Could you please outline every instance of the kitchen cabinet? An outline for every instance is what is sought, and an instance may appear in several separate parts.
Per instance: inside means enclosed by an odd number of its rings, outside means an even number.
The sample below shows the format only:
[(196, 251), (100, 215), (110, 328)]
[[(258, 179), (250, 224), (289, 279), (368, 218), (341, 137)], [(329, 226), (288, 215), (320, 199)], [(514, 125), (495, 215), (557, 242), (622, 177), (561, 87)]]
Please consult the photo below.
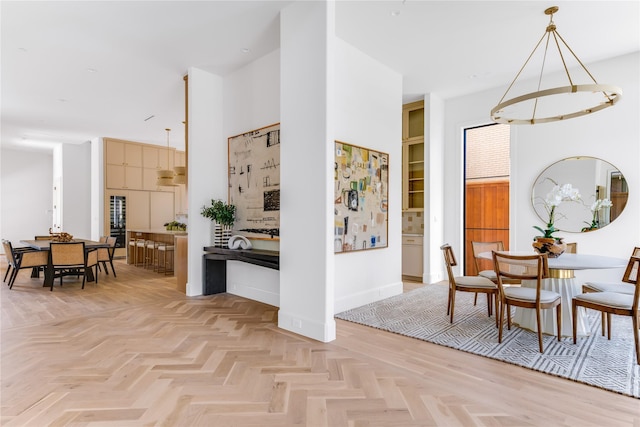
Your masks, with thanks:
[(141, 190), (143, 187), (143, 164), (142, 145), (138, 144), (134, 144), (123, 141), (106, 138), (104, 138), (105, 150), (106, 177), (105, 182), (107, 188), (116, 189), (130, 189)]
[(402, 275), (420, 278), (422, 281), (423, 271), (423, 235), (405, 235), (402, 236)]
[(422, 100), (414, 103), (403, 105), (403, 143), (402, 158), (403, 162), (402, 197), (402, 207), (403, 211), (424, 211), (424, 196), (425, 188), (424, 184), (425, 170), (424, 127), (424, 104)]

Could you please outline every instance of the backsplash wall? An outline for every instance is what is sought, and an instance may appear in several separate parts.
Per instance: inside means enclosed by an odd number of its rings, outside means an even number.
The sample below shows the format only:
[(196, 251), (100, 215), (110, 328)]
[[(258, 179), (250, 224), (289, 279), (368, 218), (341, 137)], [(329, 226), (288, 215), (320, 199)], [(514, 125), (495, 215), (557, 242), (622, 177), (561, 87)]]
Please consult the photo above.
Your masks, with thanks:
[(423, 212), (402, 212), (402, 234), (424, 234), (424, 217)]

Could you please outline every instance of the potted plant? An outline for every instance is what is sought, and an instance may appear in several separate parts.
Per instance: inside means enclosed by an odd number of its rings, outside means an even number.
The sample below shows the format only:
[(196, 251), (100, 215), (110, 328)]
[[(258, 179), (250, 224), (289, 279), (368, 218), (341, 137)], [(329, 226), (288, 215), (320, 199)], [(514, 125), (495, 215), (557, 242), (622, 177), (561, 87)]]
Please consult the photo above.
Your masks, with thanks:
[(209, 206), (203, 206), (201, 210), (201, 215), (209, 219), (213, 222), (213, 243), (215, 247), (227, 247), (229, 238), (231, 237), (231, 232), (235, 219), (236, 208), (235, 205), (228, 204), (218, 199), (212, 199)]
[(538, 226), (532, 226), (543, 235), (534, 237), (533, 247), (536, 252), (541, 253), (547, 253), (549, 257), (557, 257), (561, 255), (566, 248), (566, 244), (563, 242), (563, 238), (553, 236), (553, 234), (561, 230), (555, 228), (555, 214), (556, 207), (565, 201), (574, 202), (580, 200), (580, 194), (578, 188), (573, 188), (571, 184), (558, 185), (556, 182), (551, 191), (546, 197), (544, 201), (544, 206), (549, 216), (545, 229)]

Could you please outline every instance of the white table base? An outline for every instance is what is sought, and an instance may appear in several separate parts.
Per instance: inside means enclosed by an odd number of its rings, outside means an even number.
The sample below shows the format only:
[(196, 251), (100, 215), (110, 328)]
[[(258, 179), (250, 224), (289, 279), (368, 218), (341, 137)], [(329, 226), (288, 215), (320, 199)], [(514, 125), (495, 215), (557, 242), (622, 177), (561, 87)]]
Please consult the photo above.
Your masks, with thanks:
[[(572, 337), (573, 333), (572, 310), (571, 308), (573, 296), (583, 293), (581, 287), (574, 278), (549, 278), (543, 280), (542, 288), (559, 293), (562, 299), (561, 316), (562, 326), (561, 335)], [(536, 320), (535, 309), (529, 309), (516, 307), (512, 321), (520, 327), (537, 332), (537, 324)], [(541, 315), (542, 333), (556, 336), (557, 330), (556, 313), (556, 309), (541, 309)], [(577, 335), (583, 336), (588, 335), (585, 318), (585, 310), (579, 307), (577, 319)], [(522, 282), (522, 286), (536, 288), (536, 282), (527, 280)]]

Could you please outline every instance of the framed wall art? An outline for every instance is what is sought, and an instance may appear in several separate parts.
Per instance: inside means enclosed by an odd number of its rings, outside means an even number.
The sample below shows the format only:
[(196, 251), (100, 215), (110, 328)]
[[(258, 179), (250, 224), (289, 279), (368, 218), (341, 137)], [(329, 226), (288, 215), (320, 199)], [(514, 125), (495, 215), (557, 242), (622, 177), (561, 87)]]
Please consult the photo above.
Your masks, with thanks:
[(279, 239), (280, 201), (280, 127), (279, 123), (228, 138), (228, 147), (229, 169), (228, 173), (229, 191), (229, 203), (236, 205), (236, 218), (233, 229), (235, 233), (257, 239)]
[(388, 154), (338, 141), (335, 141), (334, 202), (334, 252), (338, 253), (383, 248), (388, 246), (388, 172), (389, 158)]

